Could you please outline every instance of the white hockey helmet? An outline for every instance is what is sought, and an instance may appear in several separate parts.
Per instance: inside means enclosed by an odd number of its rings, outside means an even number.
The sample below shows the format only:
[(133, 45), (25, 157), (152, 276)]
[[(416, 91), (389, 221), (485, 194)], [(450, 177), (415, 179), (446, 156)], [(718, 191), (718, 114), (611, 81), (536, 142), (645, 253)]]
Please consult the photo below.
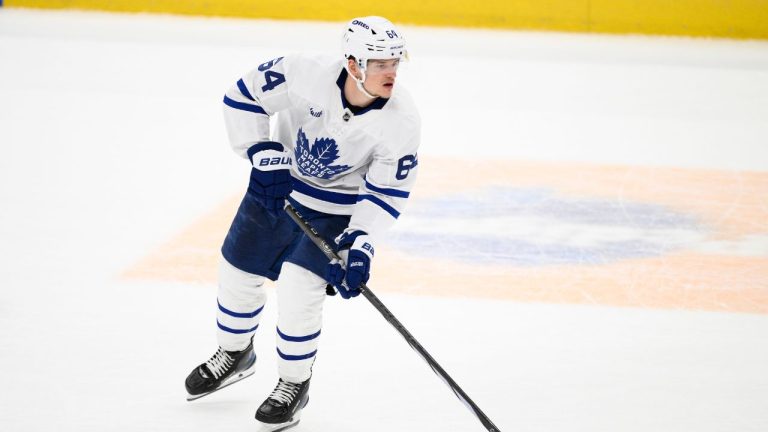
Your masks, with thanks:
[(358, 66), (362, 71), (366, 70), (368, 60), (407, 59), (407, 52), (405, 42), (399, 30), (387, 19), (377, 16), (370, 16), (352, 19), (346, 26), (342, 40), (342, 45), (345, 58), (354, 57)]

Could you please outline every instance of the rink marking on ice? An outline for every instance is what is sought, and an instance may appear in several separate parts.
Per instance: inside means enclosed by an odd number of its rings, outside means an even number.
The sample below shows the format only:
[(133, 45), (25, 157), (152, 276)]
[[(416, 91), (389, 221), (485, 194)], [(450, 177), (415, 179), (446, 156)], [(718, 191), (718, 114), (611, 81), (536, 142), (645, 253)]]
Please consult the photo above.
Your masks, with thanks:
[[(423, 158), (419, 181), (404, 215), (387, 238), (380, 240), (371, 283), (375, 290), (435, 296), (460, 296), (536, 302), (596, 304), (654, 308), (692, 309), (768, 313), (768, 213), (764, 197), (768, 195), (768, 173), (671, 168), (495, 161), (466, 162), (453, 159)], [(232, 197), (122, 274), (126, 278), (214, 284), (220, 245), (240, 199)], [(450, 174), (468, 170), (484, 173), (480, 179)]]

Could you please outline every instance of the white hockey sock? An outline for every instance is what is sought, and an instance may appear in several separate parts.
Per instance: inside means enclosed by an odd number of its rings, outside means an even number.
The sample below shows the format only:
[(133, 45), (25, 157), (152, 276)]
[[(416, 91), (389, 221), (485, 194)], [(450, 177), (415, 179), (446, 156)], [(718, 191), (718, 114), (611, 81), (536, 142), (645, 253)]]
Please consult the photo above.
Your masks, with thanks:
[(217, 324), (217, 339), (220, 346), (227, 351), (239, 351), (247, 347), (252, 336), (259, 324), (262, 310), (266, 301), (266, 294), (263, 287), (264, 277), (245, 272), (234, 267), (222, 258), (219, 267), (219, 278)]
[(288, 262), (283, 264), (281, 274), (277, 284), (278, 306), (278, 315), (277, 342), (279, 374), (284, 380), (292, 382), (303, 382), (311, 376), (311, 370), (317, 350), (322, 323), (322, 307), (326, 295), (325, 291), (326, 281), (311, 272), (294, 264)]

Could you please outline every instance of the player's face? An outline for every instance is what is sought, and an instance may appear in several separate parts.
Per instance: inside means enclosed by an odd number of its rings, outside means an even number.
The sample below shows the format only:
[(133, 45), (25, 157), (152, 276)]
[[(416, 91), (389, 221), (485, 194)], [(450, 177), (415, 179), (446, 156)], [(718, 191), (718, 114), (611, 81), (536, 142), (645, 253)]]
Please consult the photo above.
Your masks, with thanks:
[(365, 86), (368, 91), (374, 95), (386, 98), (391, 97), (394, 86), (398, 68), (400, 63), (400, 59), (393, 59), (389, 60), (369, 60), (367, 65)]

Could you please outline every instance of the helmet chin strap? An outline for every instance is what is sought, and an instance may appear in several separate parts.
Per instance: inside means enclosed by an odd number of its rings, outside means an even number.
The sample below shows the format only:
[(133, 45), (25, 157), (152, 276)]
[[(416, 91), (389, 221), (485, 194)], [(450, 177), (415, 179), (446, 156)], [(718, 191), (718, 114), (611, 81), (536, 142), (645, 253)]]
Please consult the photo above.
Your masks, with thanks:
[(348, 73), (354, 80), (356, 84), (356, 87), (360, 90), (363, 95), (370, 99), (375, 99), (378, 97), (371, 94), (364, 88), (363, 84), (366, 78), (365, 71), (360, 67), (360, 71), (362, 75), (362, 79), (358, 79), (355, 75), (350, 72), (348, 68), (347, 69)]

